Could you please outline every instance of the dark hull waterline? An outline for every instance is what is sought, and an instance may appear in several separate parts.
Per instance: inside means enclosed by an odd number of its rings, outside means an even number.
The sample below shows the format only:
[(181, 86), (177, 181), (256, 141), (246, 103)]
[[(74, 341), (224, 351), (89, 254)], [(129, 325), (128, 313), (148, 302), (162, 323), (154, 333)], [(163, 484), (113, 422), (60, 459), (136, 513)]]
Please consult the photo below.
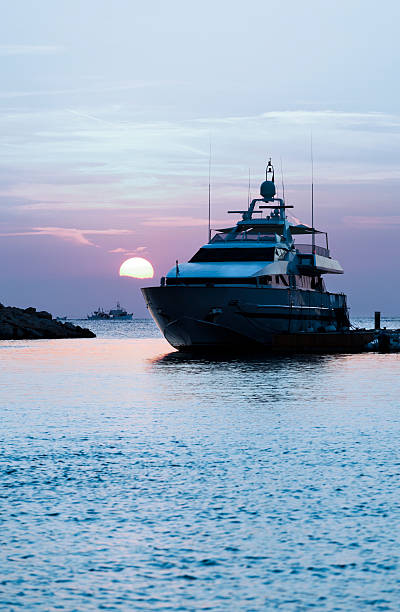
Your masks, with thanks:
[(256, 352), (287, 353), (334, 353), (361, 352), (365, 350), (367, 345), (374, 339), (376, 333), (372, 330), (333, 332), (317, 332), (281, 333), (271, 334), (271, 341), (267, 343), (258, 341), (219, 325), (185, 317), (167, 325), (164, 331), (164, 335), (168, 342), (180, 351), (201, 353), (218, 352), (252, 353)]
[(167, 340), (173, 347), (181, 351), (200, 352), (225, 351), (246, 352), (262, 351), (267, 352), (317, 352), (321, 353), (356, 352), (365, 350), (367, 344), (374, 339), (374, 331), (350, 331), (339, 327), (339, 316), (345, 299), (343, 295), (300, 291), (275, 290), (250, 288), (164, 287), (151, 287), (142, 290), (151, 314)]

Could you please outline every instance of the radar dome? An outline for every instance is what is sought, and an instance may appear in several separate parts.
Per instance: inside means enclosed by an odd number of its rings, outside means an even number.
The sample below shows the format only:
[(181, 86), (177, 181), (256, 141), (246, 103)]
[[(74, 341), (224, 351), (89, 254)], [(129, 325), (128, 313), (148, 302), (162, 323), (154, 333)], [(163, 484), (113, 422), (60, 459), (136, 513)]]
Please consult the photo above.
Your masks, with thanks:
[(261, 184), (260, 189), (260, 193), (262, 197), (266, 200), (272, 200), (274, 197), (276, 193), (275, 185), (273, 181), (270, 181), (266, 180)]

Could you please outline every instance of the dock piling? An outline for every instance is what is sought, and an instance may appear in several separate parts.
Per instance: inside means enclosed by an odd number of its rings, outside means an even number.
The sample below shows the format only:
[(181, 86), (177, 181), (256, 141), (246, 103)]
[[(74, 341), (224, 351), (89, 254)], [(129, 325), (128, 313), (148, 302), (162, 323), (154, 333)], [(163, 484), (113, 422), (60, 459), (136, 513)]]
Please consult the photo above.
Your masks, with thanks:
[(381, 312), (379, 311), (375, 311), (374, 316), (375, 326), (375, 330), (380, 330), (381, 326)]

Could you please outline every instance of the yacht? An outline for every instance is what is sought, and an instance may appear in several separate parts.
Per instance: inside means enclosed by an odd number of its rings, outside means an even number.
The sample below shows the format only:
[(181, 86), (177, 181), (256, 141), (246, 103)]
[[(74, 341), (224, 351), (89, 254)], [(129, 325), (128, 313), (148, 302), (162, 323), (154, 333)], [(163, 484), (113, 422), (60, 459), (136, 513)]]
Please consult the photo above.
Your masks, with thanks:
[[(247, 349), (258, 347), (274, 350), (316, 351), (361, 350), (372, 338), (371, 334), (351, 332), (346, 296), (342, 293), (331, 293), (326, 289), (324, 275), (343, 274), (343, 267), (330, 254), (327, 233), (301, 223), (289, 220), (286, 210), (294, 207), (286, 204), (283, 198), (276, 197), (273, 166), (270, 159), (266, 168), (266, 177), (260, 188), (260, 197), (253, 199), (245, 210), (227, 212), (241, 215), (241, 219), (235, 225), (215, 230), (214, 236), (195, 253), (187, 263), (176, 262), (157, 287), (143, 287), (142, 292), (151, 315), (169, 343), (178, 350), (186, 350), (226, 348)], [(297, 243), (298, 237), (309, 236), (309, 244)], [(325, 237), (325, 246), (316, 245), (316, 237)]]

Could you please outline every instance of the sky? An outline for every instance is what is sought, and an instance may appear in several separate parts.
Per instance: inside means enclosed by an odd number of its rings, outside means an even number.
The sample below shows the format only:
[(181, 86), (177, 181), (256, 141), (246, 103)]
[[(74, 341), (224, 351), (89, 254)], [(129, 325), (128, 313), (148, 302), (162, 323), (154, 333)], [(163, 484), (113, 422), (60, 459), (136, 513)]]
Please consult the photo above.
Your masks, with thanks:
[[(23, 307), (32, 305), (58, 315), (83, 316), (99, 306), (110, 309), (118, 300), (137, 316), (148, 316), (139, 288), (157, 282), (176, 262), (187, 260), (207, 240), (207, 212), (209, 149), (211, 141), (212, 227), (233, 222), (227, 211), (247, 204), (249, 171), (252, 197), (256, 196), (270, 155), (275, 164), (279, 191), (283, 173), (287, 203), (295, 205), (293, 214), (303, 222), (310, 223), (310, 141), (312, 133), (315, 183), (315, 226), (329, 233), (332, 255), (343, 264), (345, 275), (326, 278), (328, 289), (347, 292), (352, 315), (370, 314), (377, 309), (388, 315), (400, 315), (399, 253), (400, 123), (399, 38), (400, 4), (394, 1), (340, 0), (330, 3), (318, 1), (212, 0), (194, 1), (78, 0), (16, 0), (12, 3), (1, 0), (0, 45), (1, 84), (0, 95), (0, 302)], [(119, 265), (129, 256), (146, 257), (155, 267), (154, 281), (118, 277)]]

